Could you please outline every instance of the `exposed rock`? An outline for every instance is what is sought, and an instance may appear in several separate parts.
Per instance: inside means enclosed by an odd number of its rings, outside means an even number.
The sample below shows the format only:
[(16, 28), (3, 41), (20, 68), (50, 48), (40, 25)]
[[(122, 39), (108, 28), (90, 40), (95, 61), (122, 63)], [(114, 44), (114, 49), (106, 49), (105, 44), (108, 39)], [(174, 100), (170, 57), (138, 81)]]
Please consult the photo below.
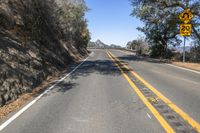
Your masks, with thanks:
[(108, 45), (104, 43), (100, 40), (99, 39), (95, 42), (89, 42), (89, 47), (92, 48), (123, 48), (119, 46), (114, 44)]
[(89, 43), (89, 47), (96, 48), (109, 48), (109, 45), (108, 45), (104, 43), (100, 40), (95, 41), (97, 42), (91, 42)]
[[(59, 27), (54, 28), (51, 23), (55, 24), (51, 20), (55, 20), (54, 16), (56, 12), (61, 7), (57, 7), (53, 0), (4, 0), (0, 0), (0, 105), (3, 105), (10, 101), (17, 99), (22, 93), (30, 92), (31, 91), (50, 75), (52, 75), (56, 72), (63, 70), (70, 62), (75, 60), (79, 60), (84, 57), (87, 53), (86, 46), (82, 45), (79, 46), (72, 40), (69, 41), (62, 37), (63, 35), (55, 29)], [(45, 7), (52, 8), (50, 14)], [(40, 23), (36, 25), (37, 19), (41, 21)], [(41, 14), (43, 18), (39, 18)]]

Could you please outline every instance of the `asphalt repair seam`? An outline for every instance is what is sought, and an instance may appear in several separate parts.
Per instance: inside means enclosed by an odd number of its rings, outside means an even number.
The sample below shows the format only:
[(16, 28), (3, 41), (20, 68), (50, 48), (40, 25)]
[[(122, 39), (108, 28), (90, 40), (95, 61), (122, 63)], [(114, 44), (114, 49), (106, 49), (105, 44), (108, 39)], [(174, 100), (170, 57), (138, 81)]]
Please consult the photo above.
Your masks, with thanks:
[(175, 131), (176, 132), (190, 132), (194, 133), (199, 132), (199, 125), (196, 121), (191, 118), (179, 108), (170, 101), (159, 92), (143, 79), (138, 75), (124, 63), (117, 58), (111, 53), (109, 51), (109, 55), (112, 58), (128, 76), (131, 80), (138, 88), (141, 92), (162, 116), (170, 125)]
[(132, 88), (137, 94), (142, 101), (147, 107), (155, 117), (167, 133), (175, 133), (175, 132), (172, 128), (167, 122), (160, 114), (147, 99), (142, 93), (132, 80), (130, 78), (127, 74), (131, 72), (129, 70), (124, 68), (125, 67), (121, 67), (124, 66), (112, 56), (110, 52), (107, 52), (108, 55), (113, 62), (116, 66), (121, 72), (124, 77), (128, 82)]

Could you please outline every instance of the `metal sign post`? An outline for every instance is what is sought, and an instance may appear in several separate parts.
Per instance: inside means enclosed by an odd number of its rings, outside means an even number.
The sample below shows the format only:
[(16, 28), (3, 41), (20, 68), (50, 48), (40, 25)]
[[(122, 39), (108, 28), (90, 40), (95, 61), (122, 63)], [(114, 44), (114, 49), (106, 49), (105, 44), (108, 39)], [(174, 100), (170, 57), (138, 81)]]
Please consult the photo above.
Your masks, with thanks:
[(186, 44), (186, 37), (184, 35), (184, 40), (183, 53), (183, 63), (185, 63), (185, 59), (186, 51), (185, 52)]
[(190, 24), (188, 24), (191, 20), (193, 17), (192, 13), (191, 13), (190, 9), (187, 9), (185, 10), (181, 13), (179, 17), (184, 23), (185, 24), (181, 24), (180, 27), (180, 35), (183, 36), (184, 36), (184, 40), (183, 53), (183, 63), (185, 62), (186, 50), (185, 51), (186, 47), (186, 36), (190, 36), (192, 31), (192, 25)]

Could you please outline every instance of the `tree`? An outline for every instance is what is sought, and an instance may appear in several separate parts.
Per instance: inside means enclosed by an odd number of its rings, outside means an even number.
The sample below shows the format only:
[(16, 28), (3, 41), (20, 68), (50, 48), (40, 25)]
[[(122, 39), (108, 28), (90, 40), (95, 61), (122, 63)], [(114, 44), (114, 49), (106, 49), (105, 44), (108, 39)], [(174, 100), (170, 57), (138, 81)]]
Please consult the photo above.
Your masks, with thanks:
[(190, 56), (190, 61), (196, 62), (200, 62), (200, 45), (196, 45), (192, 47), (189, 54)]
[(150, 46), (151, 52), (152, 50), (151, 55), (155, 57), (166, 57), (168, 54), (169, 49), (167, 48), (171, 45), (175, 46), (180, 45), (181, 42), (179, 34), (179, 24), (182, 23), (178, 18), (180, 13), (185, 9), (190, 8), (194, 15), (194, 19), (191, 23), (194, 25), (193, 30), (193, 37), (192, 35), (193, 40), (199, 41), (200, 37), (198, 33), (200, 29), (199, 24), (200, 8), (200, 1), (198, 0), (191, 0), (189, 3), (189, 0), (131, 0), (133, 8), (132, 16), (135, 16), (144, 22), (145, 26), (144, 27), (140, 27), (137, 29), (141, 31), (145, 34)]
[(75, 47), (79, 50), (80, 53), (82, 53), (81, 48), (84, 47), (86, 48), (88, 43), (90, 39), (90, 34), (88, 29), (87, 28), (87, 21), (85, 18), (85, 12), (89, 10), (88, 9), (84, 3), (75, 5), (68, 2), (64, 2), (63, 6), (57, 11), (58, 17), (59, 22), (58, 22), (61, 28), (63, 39), (72, 42), (70, 43), (74, 43)]
[(141, 37), (135, 40), (131, 41), (130, 40), (127, 44), (127, 48), (134, 50), (138, 51), (137, 52), (137, 54), (142, 55), (147, 55), (148, 53), (149, 47), (148, 49), (148, 44), (145, 38)]

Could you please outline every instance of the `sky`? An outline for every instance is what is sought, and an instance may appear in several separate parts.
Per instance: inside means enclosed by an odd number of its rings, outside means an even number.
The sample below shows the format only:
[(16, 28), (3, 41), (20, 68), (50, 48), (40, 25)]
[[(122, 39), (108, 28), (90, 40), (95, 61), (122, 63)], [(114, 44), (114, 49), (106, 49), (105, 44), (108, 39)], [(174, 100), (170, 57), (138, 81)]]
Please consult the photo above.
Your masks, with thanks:
[(96, 41), (98, 39), (107, 44), (114, 44), (122, 46), (125, 46), (129, 40), (130, 41), (136, 39), (143, 34), (136, 29), (138, 27), (142, 26), (143, 24), (141, 21), (131, 16), (130, 15), (132, 11), (132, 8), (129, 0), (85, 0), (87, 5), (88, 6), (90, 10), (88, 11), (86, 15), (86, 19), (88, 20), (88, 25), (91, 35), (92, 41)]

